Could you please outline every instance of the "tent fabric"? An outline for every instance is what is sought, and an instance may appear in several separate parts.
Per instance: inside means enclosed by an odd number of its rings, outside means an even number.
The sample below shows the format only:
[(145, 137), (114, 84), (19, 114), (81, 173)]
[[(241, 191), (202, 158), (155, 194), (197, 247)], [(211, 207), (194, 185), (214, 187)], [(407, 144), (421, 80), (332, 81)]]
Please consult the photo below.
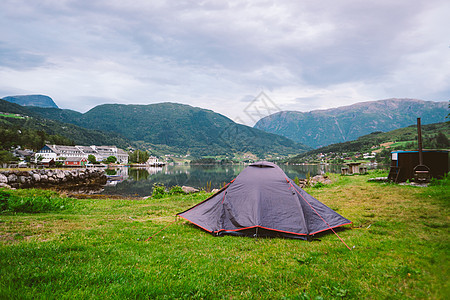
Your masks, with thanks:
[(215, 235), (229, 234), (234, 235), (259, 236), (276, 236), (306, 239), (313, 235), (326, 230), (344, 225), (351, 224), (351, 221), (343, 217), (307, 193), (293, 182), (276, 164), (270, 162), (263, 161), (248, 165), (230, 184), (202, 202), (187, 210), (176, 215)]

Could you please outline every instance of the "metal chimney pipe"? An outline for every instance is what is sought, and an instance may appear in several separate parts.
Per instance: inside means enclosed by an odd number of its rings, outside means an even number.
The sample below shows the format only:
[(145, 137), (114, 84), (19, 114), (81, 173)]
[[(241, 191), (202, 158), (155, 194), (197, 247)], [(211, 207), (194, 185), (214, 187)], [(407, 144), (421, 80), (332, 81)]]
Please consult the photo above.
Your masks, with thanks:
[(417, 118), (417, 122), (418, 138), (418, 142), (419, 160), (419, 165), (423, 165), (422, 145), (422, 141), (421, 126), (421, 119), (419, 118)]

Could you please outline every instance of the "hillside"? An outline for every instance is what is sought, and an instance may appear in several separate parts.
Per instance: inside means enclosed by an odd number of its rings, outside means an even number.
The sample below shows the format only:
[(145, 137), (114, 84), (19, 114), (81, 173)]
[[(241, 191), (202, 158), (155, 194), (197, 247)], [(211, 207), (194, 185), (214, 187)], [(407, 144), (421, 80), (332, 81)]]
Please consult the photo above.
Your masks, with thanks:
[[(376, 132), (360, 137), (355, 140), (342, 143), (333, 144), (306, 152), (289, 159), (289, 163), (295, 163), (304, 162), (306, 157), (312, 157), (319, 154), (327, 154), (331, 153), (335, 155), (345, 153), (361, 153), (374, 151), (383, 149), (382, 145), (386, 145), (390, 151), (397, 148), (404, 150), (417, 149), (417, 125), (412, 125), (407, 127), (387, 132)], [(425, 125), (422, 125), (422, 133), (424, 148), (432, 149), (435, 148), (448, 149), (450, 146), (449, 140), (450, 136), (450, 122), (443, 122)], [(444, 136), (446, 138), (438, 138)]]
[(41, 107), (54, 108), (58, 108), (58, 107), (53, 100), (53, 99), (47, 96), (43, 95), (23, 95), (19, 96), (11, 96), (3, 97), (3, 100), (24, 106), (32, 106)]
[(298, 144), (287, 138), (235, 123), (228, 118), (213, 111), (175, 103), (158, 103), (160, 104), (140, 105), (106, 104), (97, 106), (83, 114), (67, 110), (40, 108), (30, 108), (33, 113), (55, 120), (62, 120), (82, 127), (120, 134), (132, 141), (143, 143), (158, 149), (165, 148), (173, 152), (197, 156), (216, 155), (227, 155), (240, 152), (250, 152), (257, 155), (274, 154), (289, 154), (303, 152), (311, 148)]
[(415, 124), (417, 116), (422, 118), (422, 124), (429, 124), (439, 122), (444, 122), (448, 112), (448, 102), (437, 102), (408, 99), (389, 99), (376, 101), (363, 102), (348, 106), (324, 110), (317, 110), (308, 112), (284, 111), (267, 116), (256, 123), (254, 127), (268, 132), (282, 135), (300, 143), (316, 148), (336, 143), (350, 141), (367, 134), (377, 131), (385, 132)]
[(42, 145), (46, 141), (53, 143), (88, 145), (115, 145), (121, 148), (126, 148), (132, 143), (117, 134), (102, 132), (98, 130), (87, 129), (82, 127), (40, 117), (38, 113), (28, 110), (32, 107), (25, 107), (2, 100), (0, 100), (0, 112), (5, 112), (19, 114), (26, 117), (13, 118), (4, 116), (0, 116), (0, 145), (6, 145), (13, 146), (17, 145), (26, 146), (38, 150)]

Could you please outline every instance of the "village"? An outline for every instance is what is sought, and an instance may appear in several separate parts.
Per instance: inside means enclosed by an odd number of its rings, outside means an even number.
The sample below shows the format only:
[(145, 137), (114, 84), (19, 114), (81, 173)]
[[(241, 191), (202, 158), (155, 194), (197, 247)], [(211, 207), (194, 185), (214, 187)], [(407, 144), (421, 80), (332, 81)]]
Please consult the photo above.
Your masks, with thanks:
[[(20, 146), (11, 152), (18, 160), (17, 162), (3, 163), (3, 168), (10, 167), (81, 167), (104, 166), (110, 164), (121, 165), (125, 165), (129, 164), (129, 153), (115, 146), (95, 146), (97, 145), (86, 146), (74, 145), (76, 146), (58, 145), (54, 145), (46, 144), (43, 148), (36, 152), (28, 149), (20, 149)], [(143, 166), (163, 166), (165, 163), (155, 156), (150, 155), (145, 163), (139, 164)]]

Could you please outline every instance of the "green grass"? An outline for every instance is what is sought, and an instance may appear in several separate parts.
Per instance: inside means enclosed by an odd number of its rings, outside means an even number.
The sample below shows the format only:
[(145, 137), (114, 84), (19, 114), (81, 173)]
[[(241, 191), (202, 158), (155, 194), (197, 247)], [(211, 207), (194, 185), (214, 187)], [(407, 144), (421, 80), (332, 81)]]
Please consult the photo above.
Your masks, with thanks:
[(25, 119), (25, 117), (19, 115), (19, 116), (15, 114), (5, 113), (0, 113), (0, 117), (12, 118), (19, 119)]
[[(203, 200), (208, 195), (202, 194), (143, 200), (127, 200), (79, 199), (74, 207), (68, 210), (35, 214), (0, 214), (0, 298), (72, 298), (207, 299), (396, 299), (445, 299), (450, 293), (448, 284), (449, 254), (449, 180), (438, 182), (427, 188), (366, 182), (370, 175), (346, 177), (334, 176), (335, 184), (306, 191), (354, 222), (354, 228), (338, 231), (339, 236), (354, 250), (349, 251), (334, 234), (324, 235), (311, 242), (285, 239), (257, 239), (238, 237), (214, 237), (183, 221), (173, 223), (175, 214)], [(147, 242), (147, 238), (168, 225), (166, 229)]]

